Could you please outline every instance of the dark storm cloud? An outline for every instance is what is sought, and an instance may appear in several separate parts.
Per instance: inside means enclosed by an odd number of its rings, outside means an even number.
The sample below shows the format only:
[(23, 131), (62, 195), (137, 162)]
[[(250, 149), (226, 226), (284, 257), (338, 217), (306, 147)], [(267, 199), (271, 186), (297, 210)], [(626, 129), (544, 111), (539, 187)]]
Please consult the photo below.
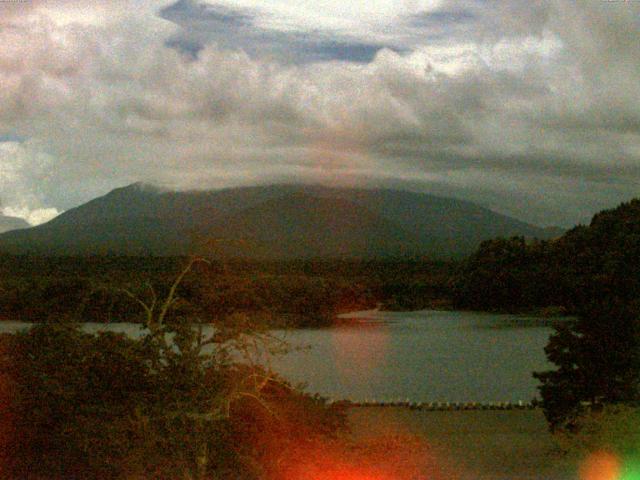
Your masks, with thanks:
[(254, 16), (246, 12), (229, 8), (222, 5), (214, 5), (197, 2), (193, 0), (180, 0), (175, 3), (160, 10), (160, 16), (182, 25), (191, 25), (200, 23), (208, 27), (222, 24), (239, 27), (252, 25)]
[(441, 28), (449, 26), (453, 26), (470, 22), (478, 18), (471, 10), (461, 9), (459, 10), (439, 10), (428, 12), (424, 12), (412, 15), (408, 17), (407, 22), (410, 26), (421, 28)]
[(281, 31), (259, 27), (255, 23), (255, 19), (260, 15), (259, 11), (250, 11), (236, 10), (225, 6), (199, 3), (193, 0), (181, 0), (161, 10), (160, 16), (181, 26), (181, 31), (167, 41), (167, 45), (195, 57), (208, 44), (214, 43), (224, 48), (243, 51), (255, 57), (268, 57), (279, 62), (300, 64), (335, 60), (359, 63), (367, 63), (373, 60), (376, 53), (384, 47), (400, 51), (401, 49), (394, 46), (360, 41), (343, 36), (336, 37), (332, 32), (315, 31), (311, 32)]
[(418, 47), (424, 39), (445, 42), (450, 45), (467, 42), (497, 42), (503, 39), (533, 35), (538, 36), (542, 34), (548, 23), (551, 10), (551, 2), (544, 0), (513, 0), (497, 2), (492, 0), (449, 0), (442, 3), (438, 8), (402, 16), (397, 25), (398, 31), (407, 43)]
[(4, 206), (35, 222), (49, 214), (46, 208), (67, 209), (120, 185), (140, 180), (187, 188), (205, 188), (277, 181), (318, 181), (328, 183), (403, 187), (469, 199), (526, 220), (570, 226), (597, 211), (637, 195), (640, 182), (640, 31), (640, 2), (483, 1), (469, 0), (393, 2), (389, 0), (354, 1), (318, 0), (318, 18), (309, 18), (306, 6), (295, 2), (235, 0), (214, 2), (141, 0), (140, 9), (132, 10), (128, 2), (88, 2), (84, 9), (72, 2), (33, 2), (23, 10), (12, 4), (0, 18), (0, 184)]

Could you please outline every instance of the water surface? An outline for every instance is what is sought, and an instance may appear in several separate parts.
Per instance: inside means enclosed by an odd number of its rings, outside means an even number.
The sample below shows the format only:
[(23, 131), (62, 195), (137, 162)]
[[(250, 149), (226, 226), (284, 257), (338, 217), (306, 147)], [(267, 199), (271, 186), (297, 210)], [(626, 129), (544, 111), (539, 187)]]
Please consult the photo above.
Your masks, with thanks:
[(288, 340), (295, 345), (307, 344), (313, 347), (305, 351), (294, 352), (274, 362), (275, 367), (289, 379), (307, 383), (309, 391), (322, 393), (333, 398), (348, 398), (356, 400), (466, 401), (490, 402), (495, 401), (530, 401), (537, 393), (537, 381), (531, 377), (531, 372), (550, 368), (543, 351), (552, 330), (549, 326), (540, 326), (541, 319), (508, 315), (447, 311), (395, 312), (363, 312), (354, 316), (359, 320), (359, 324), (325, 329), (295, 331), (288, 334)]
[[(305, 382), (307, 391), (338, 399), (392, 401), (399, 400), (422, 401), (479, 402), (531, 400), (536, 394), (536, 381), (531, 377), (532, 372), (550, 368), (543, 351), (552, 329), (541, 324), (538, 318), (481, 313), (448, 311), (421, 311), (417, 312), (361, 312), (345, 316), (351, 319), (350, 323), (329, 328), (280, 331), (273, 332), (295, 347), (308, 347), (271, 360), (273, 367), (285, 377), (295, 383)], [(122, 324), (85, 324), (83, 328), (88, 331), (111, 330), (138, 336), (141, 332), (140, 325)], [(1, 322), (0, 331), (15, 331), (27, 326), (19, 322)]]

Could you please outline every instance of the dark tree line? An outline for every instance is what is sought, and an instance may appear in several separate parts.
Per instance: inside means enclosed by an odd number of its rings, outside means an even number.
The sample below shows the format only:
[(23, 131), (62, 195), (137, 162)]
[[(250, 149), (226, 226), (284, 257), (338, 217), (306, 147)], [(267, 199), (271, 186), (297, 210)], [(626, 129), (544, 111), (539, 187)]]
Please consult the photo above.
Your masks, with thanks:
[[(242, 312), (261, 317), (272, 326), (324, 326), (332, 324), (337, 314), (376, 307), (381, 304), (386, 308), (400, 310), (425, 308), (437, 302), (446, 303), (449, 293), (449, 280), (454, 268), (452, 264), (423, 262), (303, 261), (297, 262), (230, 262), (224, 265), (219, 263), (197, 267), (197, 274), (188, 278), (180, 285), (178, 293), (183, 302), (191, 306), (194, 319), (222, 318), (236, 312)], [(56, 321), (63, 318), (80, 322), (100, 322), (139, 321), (139, 310), (135, 302), (122, 292), (124, 288), (145, 296), (150, 285), (159, 293), (166, 292), (183, 259), (154, 257), (56, 257), (0, 256), (0, 319), (35, 321)]]
[(595, 298), (610, 295), (629, 297), (640, 291), (640, 200), (633, 200), (615, 209), (601, 212), (594, 216), (589, 226), (577, 226), (559, 238), (551, 241), (526, 241), (522, 236), (508, 239), (496, 239), (483, 242), (478, 250), (464, 262), (454, 283), (453, 300), (456, 307), (483, 310), (529, 310), (552, 306), (561, 306), (570, 312), (576, 313)]

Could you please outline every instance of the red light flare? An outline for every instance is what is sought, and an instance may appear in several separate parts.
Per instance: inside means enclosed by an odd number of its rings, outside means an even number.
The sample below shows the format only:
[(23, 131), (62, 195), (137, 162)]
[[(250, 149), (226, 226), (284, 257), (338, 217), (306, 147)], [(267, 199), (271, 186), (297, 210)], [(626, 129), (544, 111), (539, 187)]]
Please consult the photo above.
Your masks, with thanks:
[(619, 458), (613, 453), (605, 451), (598, 451), (588, 456), (580, 468), (579, 476), (580, 480), (619, 480), (621, 473), (621, 463)]
[(349, 468), (330, 468), (320, 471), (308, 471), (297, 475), (295, 480), (394, 480), (386, 475), (379, 473), (371, 472), (364, 469), (359, 470), (354, 467)]
[(300, 452), (295, 463), (291, 462), (282, 472), (277, 480), (443, 480), (452, 478), (438, 463), (433, 453), (424, 439), (409, 435), (395, 435), (380, 437), (371, 437), (367, 439), (337, 441), (331, 444), (315, 448), (313, 452)]

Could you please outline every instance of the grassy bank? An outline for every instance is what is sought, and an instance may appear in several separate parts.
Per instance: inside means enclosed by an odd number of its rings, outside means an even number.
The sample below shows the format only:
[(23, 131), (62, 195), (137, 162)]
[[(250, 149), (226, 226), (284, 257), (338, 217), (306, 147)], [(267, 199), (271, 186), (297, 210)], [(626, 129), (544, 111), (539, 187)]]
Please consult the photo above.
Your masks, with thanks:
[(419, 438), (426, 446), (441, 469), (445, 472), (444, 477), (459, 480), (507, 480), (534, 479), (567, 480), (577, 479), (579, 459), (562, 454), (549, 432), (541, 410), (479, 411), (421, 411), (398, 407), (354, 407), (349, 409), (348, 414), (352, 429), (351, 435), (360, 443), (369, 442), (377, 438)]

